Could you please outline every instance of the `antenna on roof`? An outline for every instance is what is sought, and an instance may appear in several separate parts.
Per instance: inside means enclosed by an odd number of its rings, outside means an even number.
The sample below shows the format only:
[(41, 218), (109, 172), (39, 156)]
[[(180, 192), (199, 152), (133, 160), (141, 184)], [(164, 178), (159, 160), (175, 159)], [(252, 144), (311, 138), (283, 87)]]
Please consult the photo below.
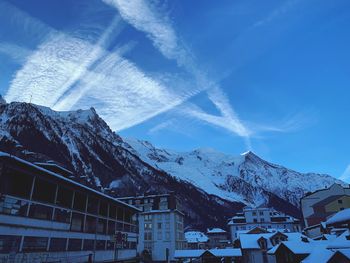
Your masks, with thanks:
[(31, 104), (32, 100), (32, 95), (31, 93), (30, 98), (29, 104)]

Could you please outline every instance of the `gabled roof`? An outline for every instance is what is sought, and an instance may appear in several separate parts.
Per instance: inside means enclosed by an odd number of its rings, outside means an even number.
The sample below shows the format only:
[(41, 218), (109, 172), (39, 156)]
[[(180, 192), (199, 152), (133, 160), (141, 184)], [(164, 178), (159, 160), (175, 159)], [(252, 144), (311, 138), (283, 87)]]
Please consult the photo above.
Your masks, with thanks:
[(199, 231), (187, 231), (189, 232), (185, 232), (185, 238), (188, 243), (194, 243), (207, 242), (209, 239), (205, 234)]
[(285, 233), (275, 232), (277, 233), (273, 233), (253, 234), (240, 234), (239, 240), (240, 240), (242, 250), (243, 249), (260, 249), (260, 247), (258, 243), (258, 240), (263, 237), (267, 240), (267, 248), (272, 248), (271, 237), (275, 236), (278, 233), (285, 235), (288, 239), (288, 241), (301, 242), (301, 237), (306, 237), (300, 233), (296, 232), (290, 233)]
[(256, 226), (258, 227), (255, 227), (247, 232), (247, 234), (255, 234), (266, 233), (270, 233), (267, 229), (260, 227)]

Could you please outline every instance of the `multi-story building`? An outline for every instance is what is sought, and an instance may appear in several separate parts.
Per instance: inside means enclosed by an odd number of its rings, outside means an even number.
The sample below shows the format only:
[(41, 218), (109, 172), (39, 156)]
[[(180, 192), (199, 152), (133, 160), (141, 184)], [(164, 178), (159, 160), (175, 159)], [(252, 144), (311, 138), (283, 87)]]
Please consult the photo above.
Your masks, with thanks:
[(342, 186), (338, 184), (333, 184), (331, 187), (314, 191), (316, 192), (306, 194), (301, 200), (301, 206), (304, 222), (305, 227), (308, 228), (317, 225), (326, 220), (332, 215), (346, 208), (350, 208), (350, 188)]
[(258, 227), (270, 230), (274, 229), (277, 230), (293, 232), (301, 232), (300, 221), (295, 218), (276, 211), (272, 208), (262, 207), (253, 208), (248, 206), (243, 208), (243, 212), (238, 213), (233, 217), (231, 219), (228, 224), (230, 229), (231, 236), (231, 240), (233, 241), (238, 238), (240, 233), (243, 233), (252, 229)]
[(207, 229), (207, 233), (206, 233), (209, 239), (209, 240), (208, 244), (209, 248), (224, 248), (228, 246), (231, 243), (229, 239), (228, 241), (228, 233), (224, 230), (220, 228), (210, 228), (212, 229)]
[[(132, 259), (136, 257), (137, 233), (137, 225), (132, 220), (133, 215), (139, 211), (137, 208), (69, 179), (72, 173), (52, 163), (40, 166), (0, 152), (0, 262), (87, 262), (88, 260), (96, 262), (120, 259)], [(114, 237), (116, 233), (124, 238), (123, 242), (116, 244)]]
[(161, 262), (173, 260), (175, 250), (184, 248), (186, 243), (184, 236), (184, 215), (181, 211), (180, 203), (173, 192), (168, 194), (150, 195), (120, 198), (122, 201), (135, 206), (142, 210), (142, 212), (138, 214), (139, 228), (139, 236), (138, 251), (141, 255), (146, 251), (151, 254), (152, 260)]
[(189, 231), (185, 232), (185, 237), (187, 244), (187, 248), (190, 249), (204, 249), (209, 248), (208, 242), (209, 240), (208, 236), (207, 236), (203, 233), (199, 231), (191, 230), (193, 231)]

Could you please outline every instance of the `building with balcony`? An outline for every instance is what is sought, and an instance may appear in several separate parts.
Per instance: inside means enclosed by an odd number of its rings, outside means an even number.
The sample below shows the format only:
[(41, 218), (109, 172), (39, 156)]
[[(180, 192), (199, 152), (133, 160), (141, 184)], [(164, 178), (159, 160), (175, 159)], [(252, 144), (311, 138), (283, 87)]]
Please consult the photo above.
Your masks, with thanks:
[(134, 206), (138, 207), (141, 211), (138, 216), (139, 226), (139, 236), (138, 251), (141, 255), (148, 252), (151, 255), (153, 262), (163, 262), (171, 260), (174, 260), (174, 256), (175, 250), (180, 250), (185, 248), (186, 242), (184, 235), (184, 215), (181, 211), (181, 207), (179, 201), (174, 193), (168, 193), (170, 194), (150, 195), (120, 198), (120, 200)]
[(334, 184), (328, 188), (321, 189), (314, 192), (306, 194), (301, 200), (301, 208), (303, 216), (305, 228), (309, 228), (315, 226), (325, 221), (332, 215), (340, 211), (350, 207), (350, 188), (338, 184)]
[(244, 233), (257, 227), (262, 228), (269, 230), (279, 230), (283, 232), (301, 232), (301, 228), (299, 220), (295, 218), (276, 211), (272, 208), (262, 207), (253, 208), (248, 206), (243, 208), (243, 211), (239, 213), (232, 217), (228, 224), (230, 229), (231, 237), (231, 241), (236, 240), (239, 236), (240, 233)]
[[(69, 179), (72, 173), (65, 169), (52, 163), (48, 164), (34, 164), (5, 153), (0, 153), (0, 261), (11, 262), (84, 262), (91, 260), (95, 262), (108, 261), (119, 259), (134, 259), (136, 255), (137, 238), (138, 238), (136, 222), (132, 220), (134, 214), (140, 211), (137, 208)], [(117, 244), (114, 238), (117, 232), (123, 234), (124, 242)]]

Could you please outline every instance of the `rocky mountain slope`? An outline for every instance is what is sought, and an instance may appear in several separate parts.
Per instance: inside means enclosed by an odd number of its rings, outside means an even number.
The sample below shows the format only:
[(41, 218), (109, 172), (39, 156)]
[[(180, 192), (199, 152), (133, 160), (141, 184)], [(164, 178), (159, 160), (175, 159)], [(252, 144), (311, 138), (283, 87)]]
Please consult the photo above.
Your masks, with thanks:
[[(337, 181), (333, 178), (325, 175), (309, 174), (301, 174), (276, 165), (269, 164), (252, 153), (234, 157), (211, 151), (198, 150), (188, 153), (178, 153), (157, 149), (148, 143), (140, 141), (126, 141), (112, 131), (108, 126), (97, 114), (94, 109), (69, 112), (56, 112), (48, 108), (31, 104), (14, 102), (8, 104), (1, 100), (0, 105), (0, 151), (8, 152), (30, 161), (43, 161), (54, 160), (74, 172), (77, 180), (83, 183), (115, 196), (135, 195), (158, 192), (176, 191), (183, 203), (186, 214), (187, 223), (193, 226), (203, 227), (214, 226), (225, 226), (227, 219), (246, 204), (259, 204), (264, 202), (280, 210), (296, 216), (299, 215), (298, 204), (298, 199), (304, 192), (327, 186)], [(297, 182), (301, 180), (303, 184)]]
[(341, 184), (344, 183), (328, 175), (312, 173), (300, 173), (286, 168), (282, 166), (270, 163), (262, 159), (250, 151), (237, 156), (232, 156), (210, 149), (199, 149), (189, 152), (181, 153), (169, 150), (158, 149), (148, 142), (132, 139), (125, 139), (132, 148), (130, 149), (143, 160), (151, 165), (168, 173), (175, 177), (193, 184), (204, 191), (210, 194), (216, 195), (228, 200), (239, 202), (254, 206), (267, 203), (269, 198), (268, 193), (273, 193), (282, 199), (287, 201), (297, 207), (299, 206), (299, 200), (305, 193), (324, 188), (336, 182)]

